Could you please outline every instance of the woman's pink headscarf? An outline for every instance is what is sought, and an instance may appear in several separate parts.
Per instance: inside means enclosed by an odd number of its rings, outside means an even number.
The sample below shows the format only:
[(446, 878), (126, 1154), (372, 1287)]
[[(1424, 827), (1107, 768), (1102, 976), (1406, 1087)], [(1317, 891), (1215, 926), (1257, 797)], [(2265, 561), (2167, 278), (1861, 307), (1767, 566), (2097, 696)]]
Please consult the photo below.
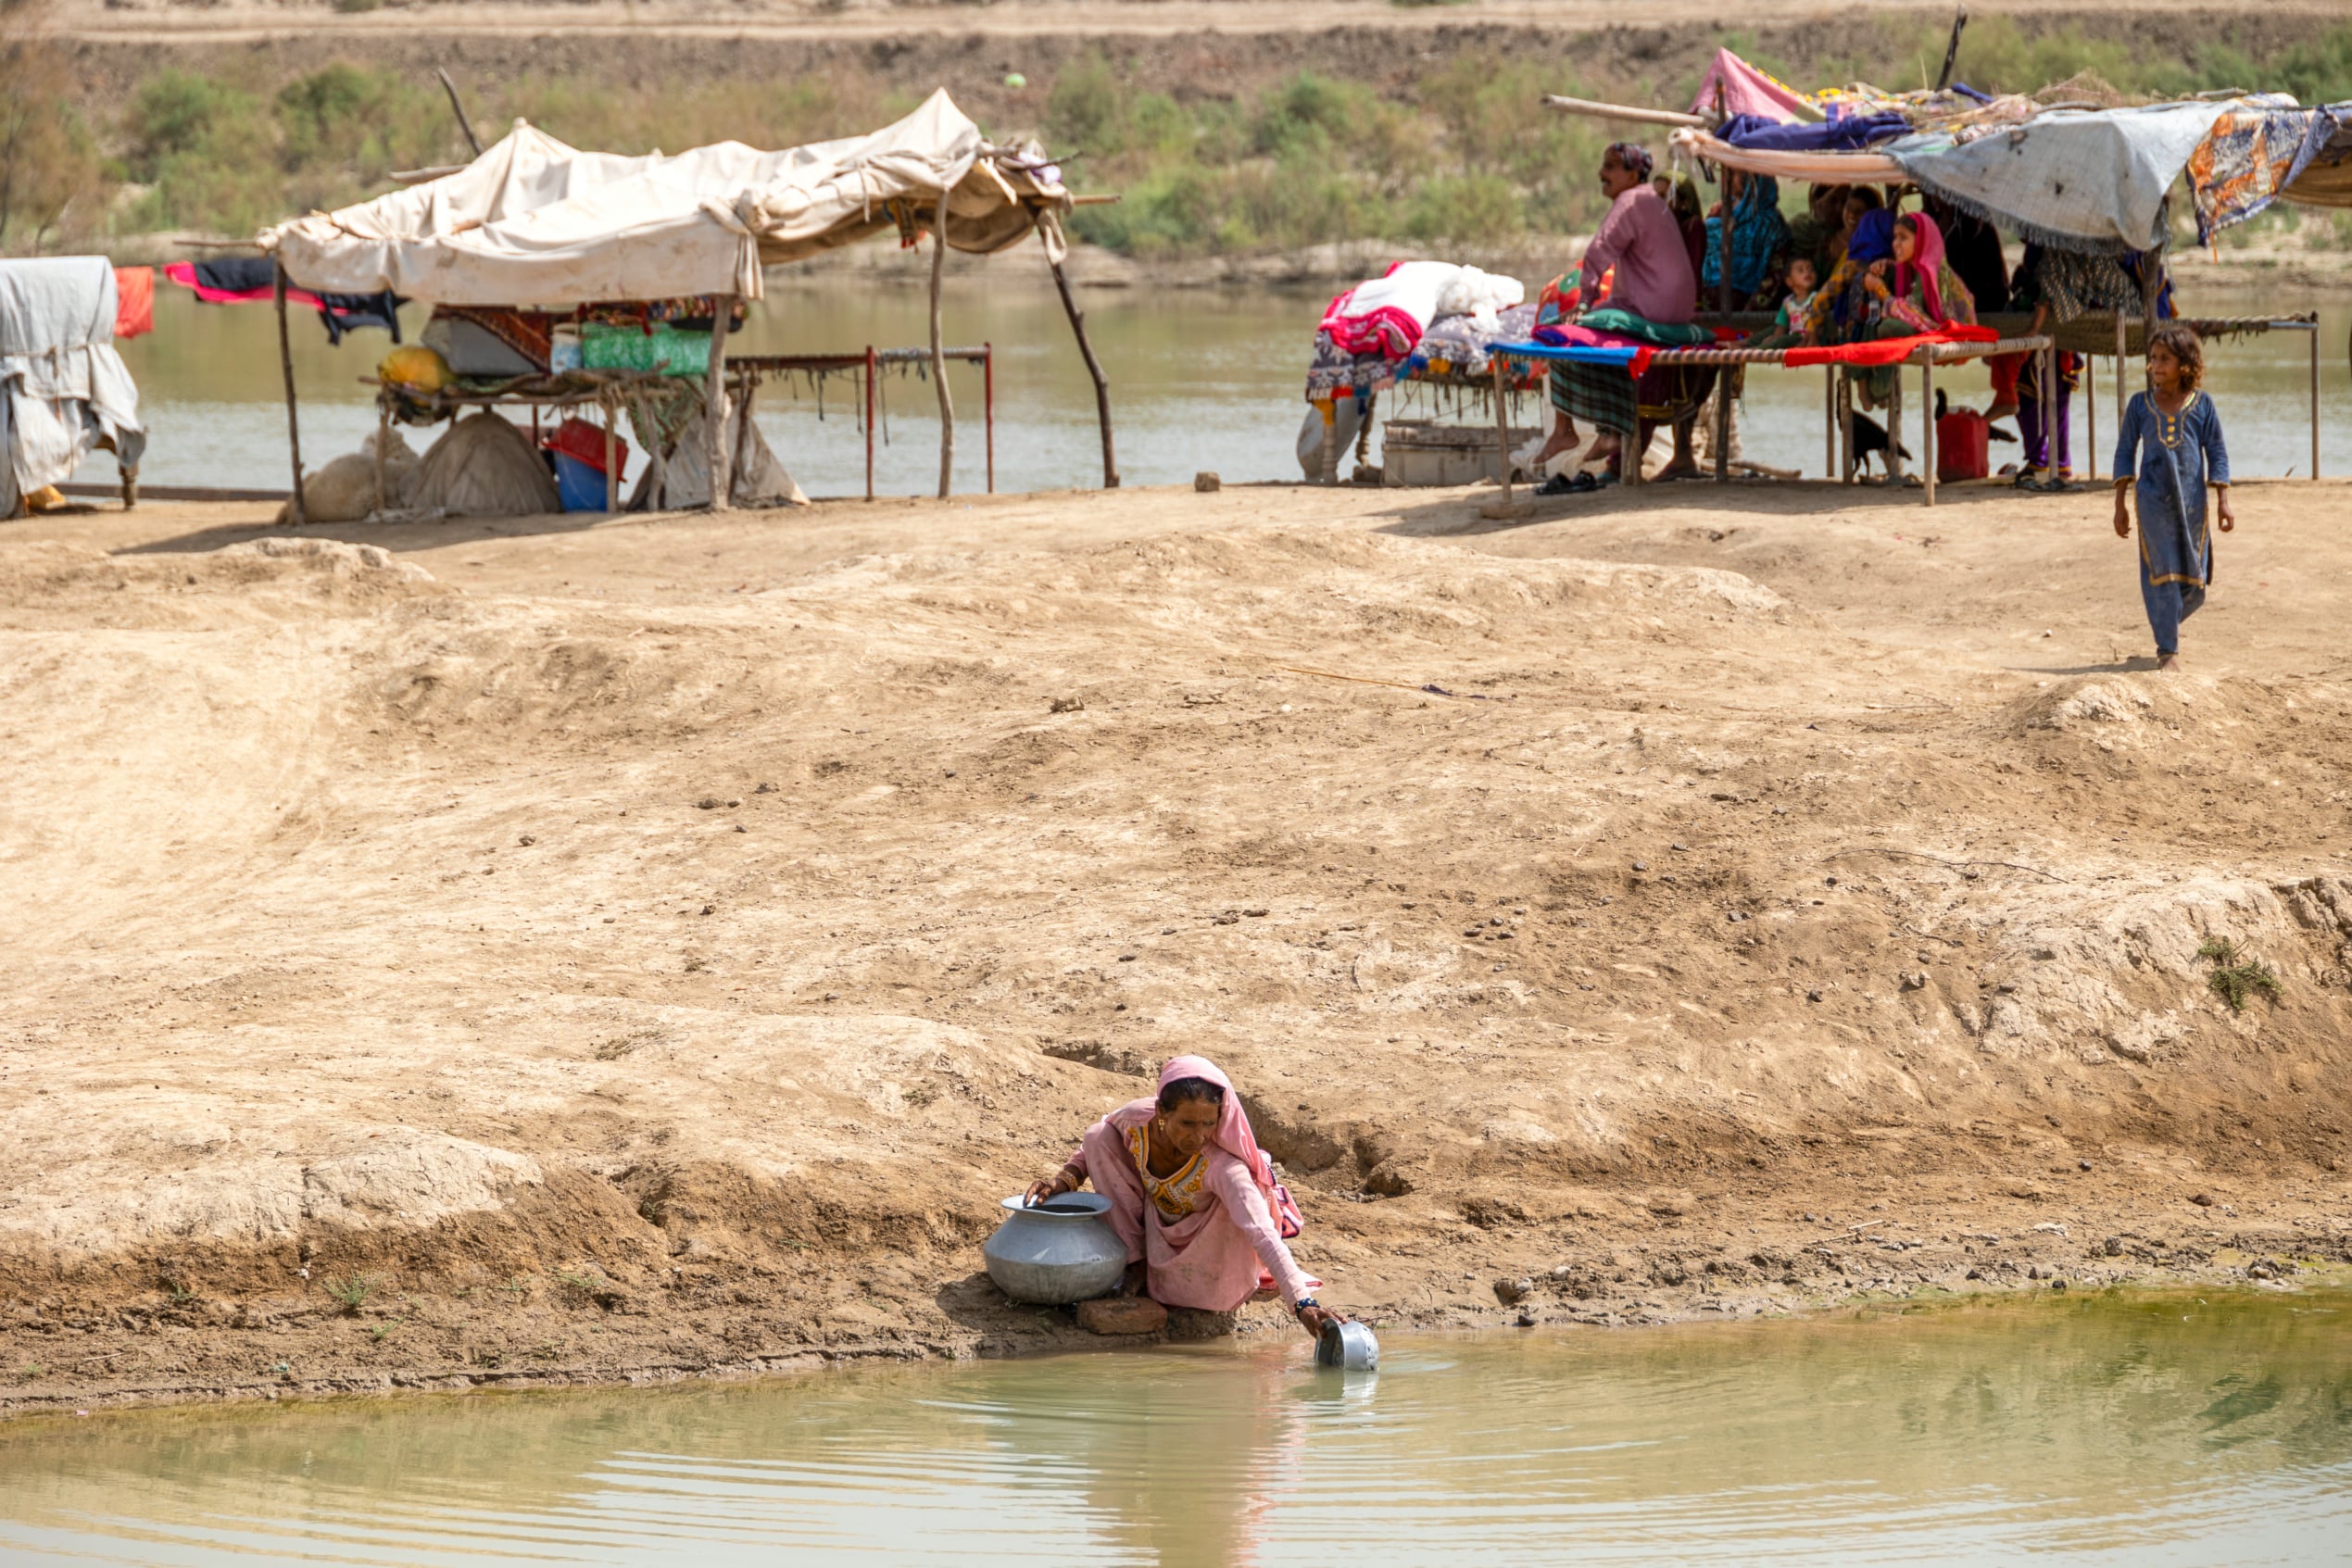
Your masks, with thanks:
[(1938, 282), (1945, 261), (1945, 244), (1937, 221), (1923, 212), (1904, 215), (1900, 221), (1911, 227), (1915, 236), (1914, 257), (1910, 263), (1898, 263), (1895, 271), (1895, 295), (1906, 296), (1915, 272), (1920, 280), (1923, 311), (1932, 321), (1941, 322), (1947, 320)]
[[(1226, 1074), (1206, 1058), (1188, 1055), (1170, 1059), (1163, 1067), (1158, 1082), (1161, 1089), (1181, 1079), (1198, 1078), (1216, 1085), (1224, 1092), (1218, 1122), (1210, 1141), (1238, 1160), (1265, 1195), (1270, 1206), (1275, 1204), (1277, 1190), (1271, 1162), (1257, 1142), (1236, 1089)], [(1158, 1110), (1156, 1097), (1135, 1101), (1112, 1113), (1110, 1120), (1123, 1130), (1150, 1122)]]

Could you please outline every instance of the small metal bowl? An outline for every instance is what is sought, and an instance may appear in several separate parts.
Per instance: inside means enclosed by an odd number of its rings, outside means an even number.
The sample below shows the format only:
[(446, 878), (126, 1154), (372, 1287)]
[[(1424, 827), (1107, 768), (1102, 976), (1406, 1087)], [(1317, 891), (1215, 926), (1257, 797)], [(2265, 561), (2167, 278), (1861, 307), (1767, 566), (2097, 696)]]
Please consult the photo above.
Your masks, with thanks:
[(1326, 1323), (1319, 1336), (1315, 1355), (1316, 1362), (1322, 1366), (1354, 1371), (1372, 1371), (1377, 1369), (1379, 1352), (1377, 1340), (1369, 1327), (1359, 1322)]

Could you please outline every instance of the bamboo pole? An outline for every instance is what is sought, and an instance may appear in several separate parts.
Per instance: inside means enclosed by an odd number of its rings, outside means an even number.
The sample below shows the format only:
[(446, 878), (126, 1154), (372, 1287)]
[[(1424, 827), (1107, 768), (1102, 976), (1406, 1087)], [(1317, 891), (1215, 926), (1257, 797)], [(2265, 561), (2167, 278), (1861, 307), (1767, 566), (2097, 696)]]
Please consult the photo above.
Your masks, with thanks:
[(1546, 94), (1541, 98), (1544, 107), (1557, 111), (1596, 118), (1622, 119), (1641, 123), (1702, 129), (1709, 127), (1711, 122), (1703, 116), (1591, 100), (1565, 95)]
[(1094, 383), (1103, 461), (1104, 488), (1119, 488), (1120, 482), (1114, 460), (1113, 427), (1106, 376), (1087, 334), (1084, 314), (1078, 307), (1062, 264), (1049, 257), (1049, 264), (1089, 375)]
[(2319, 332), (2315, 320), (2310, 335), (2309, 386), (2310, 414), (2310, 478), (2316, 482), (2321, 476), (2321, 420), (2320, 410), (2321, 360)]
[(940, 416), (940, 468), (937, 494), (943, 500), (950, 495), (954, 456), (953, 406), (943, 352), (942, 286), (946, 246), (947, 193), (943, 188), (935, 207), (933, 262), (930, 280), (929, 310), (931, 362)]
[(273, 293), (277, 320), (282, 372), (286, 401), (292, 474), (289, 519), (296, 526), (307, 522), (299, 438), (295, 377), (292, 364), (287, 308), (287, 277), (282, 261), (273, 257)]
[(724, 382), (725, 342), (736, 298), (733, 295), (714, 296), (713, 323), (706, 373), (706, 421), (707, 451), (711, 483), (711, 509), (716, 513), (731, 509), (731, 470), (728, 439), (728, 401)]

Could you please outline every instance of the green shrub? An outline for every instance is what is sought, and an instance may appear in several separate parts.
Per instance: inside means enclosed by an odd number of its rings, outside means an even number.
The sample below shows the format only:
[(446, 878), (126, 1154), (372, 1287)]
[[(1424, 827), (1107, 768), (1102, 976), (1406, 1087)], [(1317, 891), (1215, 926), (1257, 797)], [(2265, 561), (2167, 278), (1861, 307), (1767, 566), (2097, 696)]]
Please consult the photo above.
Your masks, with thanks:
[(2258, 992), (2274, 1000), (2282, 992), (2276, 974), (2265, 962), (2242, 956), (2235, 943), (2228, 938), (2209, 938), (2200, 947), (2198, 957), (2218, 966), (2208, 974), (2208, 986), (2236, 1012), (2243, 1012), (2247, 997)]
[(1085, 154), (1089, 159), (1101, 160), (1115, 157), (1126, 147), (1134, 112), (1129, 93), (1100, 53), (1090, 53), (1060, 73), (1047, 99), (1046, 124), (1052, 145)]

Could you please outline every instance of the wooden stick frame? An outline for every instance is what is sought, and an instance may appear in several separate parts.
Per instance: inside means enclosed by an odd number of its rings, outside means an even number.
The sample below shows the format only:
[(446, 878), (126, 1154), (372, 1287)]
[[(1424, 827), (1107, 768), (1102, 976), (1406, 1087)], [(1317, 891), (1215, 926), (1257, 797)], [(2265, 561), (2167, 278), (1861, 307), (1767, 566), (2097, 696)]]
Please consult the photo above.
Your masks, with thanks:
[(308, 520), (304, 491), (295, 376), (292, 363), (287, 306), (288, 279), (282, 260), (273, 256), (273, 292), (282, 373), (286, 402), (292, 474), (288, 519), (295, 525), (306, 524)]
[(929, 319), (931, 362), (940, 417), (940, 465), (937, 496), (946, 500), (951, 494), (955, 445), (953, 406), (943, 351), (942, 287), (945, 256), (948, 194), (943, 188), (935, 206), (932, 266), (929, 287)]

